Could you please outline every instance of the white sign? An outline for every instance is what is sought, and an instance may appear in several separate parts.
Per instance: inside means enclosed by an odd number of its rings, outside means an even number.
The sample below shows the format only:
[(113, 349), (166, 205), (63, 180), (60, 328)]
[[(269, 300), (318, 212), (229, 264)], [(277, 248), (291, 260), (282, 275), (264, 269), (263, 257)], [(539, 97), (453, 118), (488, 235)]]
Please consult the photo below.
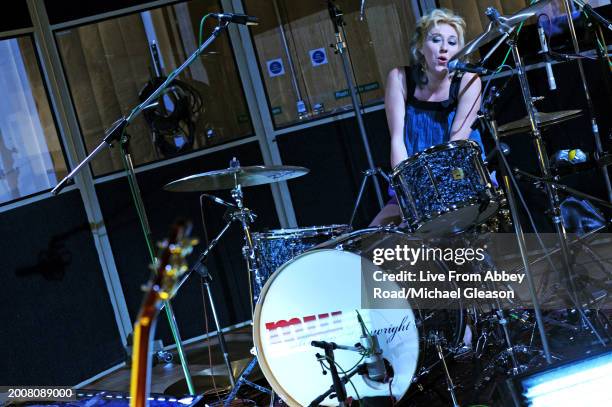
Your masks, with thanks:
[(318, 49), (313, 49), (309, 51), (310, 58), (312, 66), (314, 67), (326, 64), (328, 63), (325, 48), (316, 48)]
[(283, 62), (281, 58), (277, 59), (268, 60), (267, 63), (267, 67), (269, 76), (272, 77), (280, 76), (285, 74), (284, 66)]

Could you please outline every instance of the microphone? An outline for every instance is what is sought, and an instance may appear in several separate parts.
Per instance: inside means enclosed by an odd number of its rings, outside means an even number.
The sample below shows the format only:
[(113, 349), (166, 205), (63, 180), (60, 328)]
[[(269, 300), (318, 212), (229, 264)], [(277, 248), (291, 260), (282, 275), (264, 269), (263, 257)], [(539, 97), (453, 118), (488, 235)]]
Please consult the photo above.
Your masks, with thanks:
[(229, 22), (237, 24), (248, 25), (258, 25), (259, 21), (257, 17), (247, 15), (243, 14), (229, 13), (217, 13), (210, 15), (221, 21), (225, 22)]
[(549, 48), (548, 47), (545, 33), (543, 27), (540, 25), (538, 25), (538, 31), (539, 39), (541, 46), (541, 52), (545, 55), (547, 59), (545, 67), (547, 75), (549, 87), (550, 90), (556, 90), (556, 83), (553, 72), (551, 63), (548, 59)]
[(221, 199), (213, 195), (207, 194), (203, 194), (201, 195), (205, 197), (208, 199), (213, 202), (231, 209), (238, 209), (236, 205), (232, 204)]
[(369, 355), (365, 359), (365, 363), (367, 371), (367, 375), (371, 380), (384, 383), (387, 376), (386, 367), (382, 355), (383, 351), (380, 347), (377, 335), (369, 335), (360, 314), (358, 312), (358, 320), (361, 326), (362, 331), (362, 335), (360, 338), (360, 342), (363, 347), (368, 350)]
[(463, 72), (469, 72), (478, 74), (482, 75), (486, 75), (490, 73), (490, 71), (482, 67), (478, 66), (465, 62), (456, 59), (448, 62), (447, 66), (450, 72), (456, 71)]
[(325, 349), (329, 349), (333, 350), (337, 349), (337, 344), (333, 342), (319, 341), (311, 341), (311, 346)]

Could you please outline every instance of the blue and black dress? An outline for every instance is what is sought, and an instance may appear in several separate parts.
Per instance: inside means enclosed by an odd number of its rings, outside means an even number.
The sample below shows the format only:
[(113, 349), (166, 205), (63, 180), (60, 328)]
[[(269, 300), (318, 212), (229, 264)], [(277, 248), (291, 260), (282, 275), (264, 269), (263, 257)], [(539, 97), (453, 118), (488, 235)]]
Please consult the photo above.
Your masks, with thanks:
[[(457, 108), (462, 73), (455, 75), (452, 79), (449, 92), (449, 98), (445, 101), (437, 102), (423, 101), (415, 98), (414, 93), (416, 88), (414, 68), (406, 67), (406, 83), (407, 97), (405, 105), (404, 134), (404, 140), (407, 152), (409, 157), (430, 147), (448, 142), (450, 138), (451, 129)], [(478, 130), (473, 130), (468, 138), (477, 142), (483, 148), (480, 134)]]
[[(406, 86), (407, 96), (405, 103), (404, 134), (404, 141), (408, 157), (420, 152), (430, 147), (446, 143), (450, 140), (451, 129), (457, 110), (462, 73), (456, 74), (452, 79), (447, 100), (438, 102), (418, 100), (414, 95), (417, 84), (415, 80), (416, 76), (415, 67), (405, 67)], [(481, 137), (478, 130), (474, 130), (469, 134), (469, 139), (476, 141), (484, 152)], [(391, 202), (397, 204), (394, 193), (390, 187), (388, 192), (393, 198)]]

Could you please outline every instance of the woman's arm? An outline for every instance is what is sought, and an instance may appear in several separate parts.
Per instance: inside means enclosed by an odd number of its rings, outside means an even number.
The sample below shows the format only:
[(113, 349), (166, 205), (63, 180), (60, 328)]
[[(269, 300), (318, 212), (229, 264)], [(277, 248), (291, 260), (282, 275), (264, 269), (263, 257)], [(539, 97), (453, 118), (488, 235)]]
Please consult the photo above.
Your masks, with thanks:
[(408, 157), (404, 141), (404, 124), (406, 91), (406, 80), (403, 68), (393, 68), (388, 75), (385, 90), (385, 108), (387, 120), (391, 138), (391, 167), (393, 168)]
[(462, 78), (460, 85), (460, 89), (458, 97), (458, 105), (451, 129), (450, 138), (451, 141), (456, 140), (467, 139), (472, 131), (471, 126), (476, 119), (481, 102), (481, 92), (482, 84), (480, 79), (476, 74), (470, 73), (466, 73)]

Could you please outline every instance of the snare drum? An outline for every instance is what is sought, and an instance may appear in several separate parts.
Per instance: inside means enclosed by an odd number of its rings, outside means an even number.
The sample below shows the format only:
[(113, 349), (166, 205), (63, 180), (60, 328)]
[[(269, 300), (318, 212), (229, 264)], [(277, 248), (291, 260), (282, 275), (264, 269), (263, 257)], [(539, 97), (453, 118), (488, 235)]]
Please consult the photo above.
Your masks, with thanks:
[(435, 236), (450, 235), (462, 232), (471, 227), (482, 223), (497, 212), (499, 206), (489, 173), (481, 158), (481, 150), (478, 144), (471, 140), (459, 140), (429, 148), (400, 163), (392, 172), (391, 183), (396, 193), (401, 211), (404, 219), (414, 232)]
[[(275, 392), (290, 406), (306, 406), (332, 386), (331, 375), (322, 375), (322, 368), (315, 355), (322, 350), (311, 346), (311, 341), (324, 341), (351, 346), (359, 341), (362, 331), (357, 318), (356, 309), (360, 313), (369, 332), (377, 335), (389, 377), (376, 381), (369, 378), (368, 374), (353, 376), (351, 380), (354, 386), (346, 385), (347, 394), (356, 399), (355, 388), (360, 397), (388, 397), (391, 393), (397, 401), (404, 396), (411, 384), (431, 370), (438, 361), (436, 352), (431, 349), (431, 337), (433, 333), (442, 337), (448, 346), (458, 345), (463, 339), (463, 309), (456, 299), (450, 309), (438, 310), (414, 310), (406, 300), (396, 300), (394, 309), (362, 309), (362, 267), (374, 266), (369, 257), (374, 248), (396, 244), (421, 247), (423, 241), (393, 229), (371, 228), (341, 236), (301, 255), (279, 268), (269, 279), (263, 289), (254, 313), (254, 339), (260, 368)], [(360, 362), (360, 353), (337, 349), (334, 353), (335, 361), (344, 369), (349, 369)], [(447, 269), (440, 262), (415, 265), (446, 273)], [(337, 405), (337, 400), (327, 398), (320, 404), (329, 406)], [(389, 282), (385, 289), (398, 289), (399, 283)]]
[(253, 290), (254, 300), (257, 301), (260, 292), (268, 278), (282, 265), (305, 251), (319, 244), (349, 231), (350, 227), (347, 225), (332, 225), (328, 226), (318, 226), (290, 229), (285, 229), (273, 230), (265, 232), (253, 233), (253, 239), (256, 252), (257, 262), (257, 270), (254, 277), (253, 286)]

